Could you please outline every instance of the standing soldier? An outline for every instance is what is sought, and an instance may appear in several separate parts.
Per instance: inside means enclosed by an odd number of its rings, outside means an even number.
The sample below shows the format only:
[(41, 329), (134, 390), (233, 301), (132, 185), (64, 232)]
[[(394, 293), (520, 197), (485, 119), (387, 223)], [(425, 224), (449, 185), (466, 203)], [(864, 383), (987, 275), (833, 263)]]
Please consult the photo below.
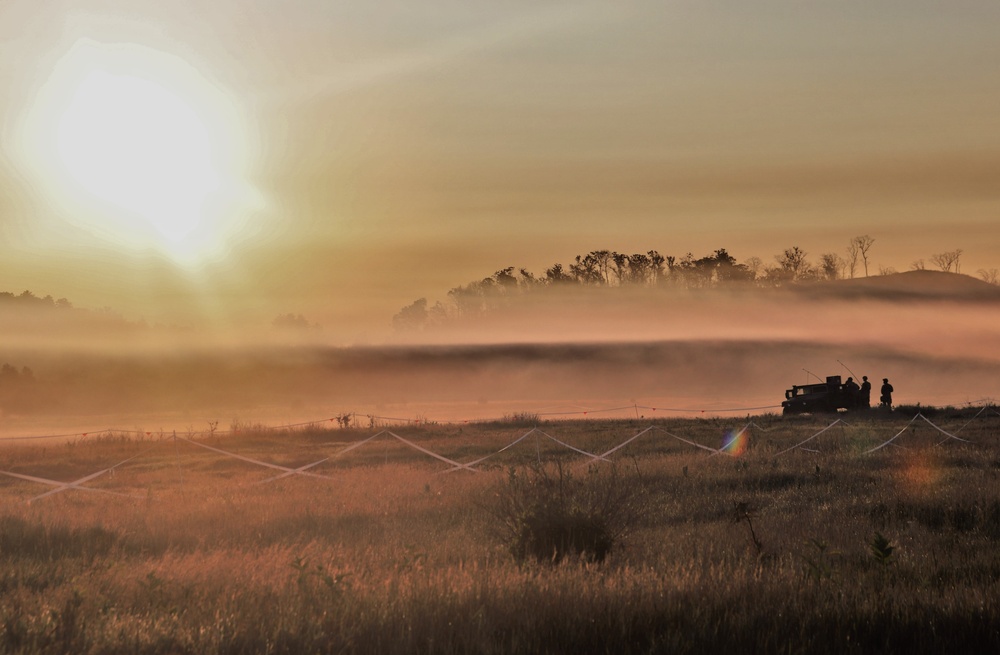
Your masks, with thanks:
[(887, 378), (883, 378), (883, 384), (881, 388), (880, 406), (889, 409), (892, 407), (892, 394), (894, 390), (892, 386)]
[(863, 408), (870, 408), (870, 404), (871, 384), (866, 376), (863, 376), (863, 381), (860, 387), (859, 398), (859, 406)]
[(846, 398), (846, 405), (852, 408), (856, 407), (858, 404), (860, 389), (856, 382), (854, 382), (852, 377), (848, 377), (847, 381), (843, 386), (843, 391)]

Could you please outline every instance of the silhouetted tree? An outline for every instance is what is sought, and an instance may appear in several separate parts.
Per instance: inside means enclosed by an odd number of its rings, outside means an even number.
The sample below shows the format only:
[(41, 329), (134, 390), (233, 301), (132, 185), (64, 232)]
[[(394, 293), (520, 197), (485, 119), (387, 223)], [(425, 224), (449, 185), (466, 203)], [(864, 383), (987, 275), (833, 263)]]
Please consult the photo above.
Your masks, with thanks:
[(519, 275), (520, 277), (519, 282), (521, 289), (530, 289), (542, 283), (535, 277), (536, 276), (525, 268), (519, 268)]
[(608, 261), (610, 261), (610, 252), (606, 251), (601, 251), (605, 257), (603, 263), (600, 255), (596, 252), (592, 252), (582, 257), (577, 255), (575, 259), (575, 263), (570, 266), (570, 270), (573, 277), (582, 284), (592, 284), (599, 285), (607, 283), (606, 275), (607, 271)]
[(628, 256), (624, 254), (616, 252), (612, 252), (610, 256), (614, 268), (614, 272), (619, 285), (627, 282), (628, 276)]
[(860, 235), (852, 238), (848, 248), (848, 267), (853, 279), (859, 255), (863, 262), (866, 278), (869, 274), (868, 267), (869, 260), (868, 253), (876, 239), (868, 235)]
[(570, 274), (565, 272), (562, 264), (557, 263), (546, 270), (545, 280), (548, 284), (552, 285), (571, 284), (576, 282), (575, 278)]
[(608, 250), (598, 250), (591, 253), (594, 257), (599, 271), (603, 277), (605, 285), (610, 284), (611, 269), (612, 263), (612, 252)]
[[(697, 259), (689, 252), (682, 257), (664, 256), (655, 250), (630, 254), (606, 250), (596, 250), (575, 257), (568, 270), (559, 262), (546, 269), (543, 277), (537, 277), (525, 268), (506, 267), (485, 278), (448, 290), (449, 302), (428, 307), (426, 299), (421, 299), (404, 308), (392, 318), (396, 329), (424, 329), (428, 326), (442, 324), (449, 320), (480, 316), (496, 311), (518, 296), (531, 293), (540, 288), (562, 285), (601, 286), (657, 286), (667, 281), (672, 285), (689, 288), (704, 288), (736, 282), (754, 282), (761, 285), (779, 285), (819, 279), (837, 279), (848, 276), (854, 277), (859, 262), (864, 265), (865, 275), (869, 275), (869, 252), (875, 240), (867, 234), (850, 239), (847, 259), (835, 253), (823, 253), (817, 266), (811, 265), (804, 250), (795, 245), (775, 257), (776, 266), (766, 268), (759, 257), (751, 257), (739, 264), (724, 247)], [(940, 269), (959, 271), (961, 249), (935, 255), (932, 260)], [(30, 292), (26, 291), (18, 296), (0, 291), (0, 302), (14, 300), (60, 305), (64, 300), (39, 299)], [(978, 275), (989, 282), (997, 283), (997, 269), (981, 270)], [(879, 266), (879, 274), (886, 275), (896, 272), (893, 268)], [(918, 260), (910, 266), (916, 270), (924, 270), (924, 260)], [(297, 320), (302, 316), (288, 315)]]
[(807, 253), (797, 246), (791, 248), (785, 249), (782, 255), (775, 256), (778, 266), (775, 277), (779, 282), (786, 281), (797, 281), (811, 277), (810, 272), (810, 268), (807, 259)]
[(711, 286), (716, 280), (716, 276), (720, 263), (715, 253), (698, 259), (693, 259), (690, 254), (683, 259), (681, 263), (681, 267), (684, 273), (687, 286), (699, 288)]
[(664, 276), (665, 271), (664, 265), (669, 260), (653, 249), (644, 253), (634, 253), (629, 255), (616, 252), (610, 253), (610, 260), (614, 267), (614, 273), (619, 285), (656, 285)]
[(470, 284), (456, 287), (448, 291), (448, 296), (451, 298), (459, 317), (467, 317), (479, 315), (482, 311), (483, 303), (478, 283), (470, 283)]
[(841, 278), (841, 273), (845, 266), (845, 262), (840, 256), (834, 253), (826, 253), (820, 256), (820, 270), (824, 278), (830, 280), (835, 280)]
[(419, 331), (424, 329), (428, 321), (428, 315), (427, 302), (426, 298), (419, 298), (409, 305), (401, 309), (392, 319), (392, 325), (394, 330), (401, 332)]
[(695, 268), (705, 270), (709, 273), (708, 278), (712, 284), (716, 284), (751, 281), (755, 276), (745, 264), (738, 264), (735, 258), (731, 256), (725, 248), (719, 248), (711, 255), (694, 261)]
[(667, 258), (672, 280), (675, 286), (688, 287), (699, 287), (704, 285), (704, 277), (703, 272), (699, 270), (697, 263), (692, 253), (689, 252), (679, 259), (672, 256)]
[(627, 257), (627, 280), (630, 284), (639, 285), (649, 283), (653, 278), (653, 267), (651, 259), (647, 254), (641, 253), (635, 253)]
[(277, 316), (272, 322), (273, 327), (286, 330), (297, 330), (316, 329), (320, 326), (311, 323), (301, 314), (288, 313)]
[(989, 269), (979, 269), (977, 273), (982, 280), (990, 284), (996, 285), (1000, 283), (1000, 271), (996, 268), (991, 268)]
[(960, 248), (955, 250), (941, 253), (932, 256), (930, 260), (944, 272), (951, 272), (960, 273), (960, 258), (963, 251)]
[(754, 281), (760, 276), (763, 269), (763, 262), (758, 256), (752, 256), (746, 259), (743, 265), (748, 275), (750, 281)]
[(498, 287), (506, 292), (514, 291), (518, 286), (518, 279), (513, 275), (514, 267), (512, 266), (500, 270), (494, 273), (493, 278)]

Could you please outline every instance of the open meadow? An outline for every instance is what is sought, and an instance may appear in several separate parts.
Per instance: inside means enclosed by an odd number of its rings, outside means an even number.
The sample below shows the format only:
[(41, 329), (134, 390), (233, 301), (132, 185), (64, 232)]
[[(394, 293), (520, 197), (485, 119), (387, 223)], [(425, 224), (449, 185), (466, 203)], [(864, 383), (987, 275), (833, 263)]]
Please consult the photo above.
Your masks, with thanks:
[(544, 421), (528, 414), (490, 423), (405, 425), (275, 431), (248, 424), (197, 435), (107, 433), (59, 443), (0, 444), (0, 653), (691, 653), (998, 652), (1000, 646), (1000, 412), (987, 408), (782, 417)]
[(0, 0), (0, 655), (689, 655), (1000, 654), (1000, 129), (1000, 1), (926, 2), (454, 2), (178, 0)]

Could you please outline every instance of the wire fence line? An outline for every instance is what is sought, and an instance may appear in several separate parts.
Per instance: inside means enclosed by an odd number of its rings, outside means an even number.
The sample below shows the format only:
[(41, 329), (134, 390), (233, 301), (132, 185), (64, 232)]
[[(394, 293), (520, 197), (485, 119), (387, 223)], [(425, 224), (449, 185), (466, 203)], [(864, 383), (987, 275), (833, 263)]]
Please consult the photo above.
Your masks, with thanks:
[[(689, 414), (697, 416), (710, 416), (724, 414), (749, 413), (783, 409), (781, 404), (771, 405), (728, 407), (671, 407), (634, 404), (591, 408), (580, 407), (566, 411), (518, 411), (498, 417), (445, 420), (434, 420), (380, 415), (375, 413), (348, 412), (311, 420), (271, 425), (256, 423), (243, 428), (236, 426), (226, 430), (219, 430), (213, 427), (207, 430), (143, 430), (110, 427), (51, 434), (35, 434), (0, 437), (0, 443), (23, 441), (100, 437), (106, 435), (163, 436), (172, 433), (182, 433), (190, 437), (232, 435), (250, 431), (283, 431), (333, 425), (340, 427), (361, 427), (362, 418), (367, 420), (371, 429), (389, 424), (410, 425), (464, 425), (486, 423), (510, 422), (512, 417), (533, 417), (541, 420), (593, 416), (633, 410), (636, 419), (646, 419), (645, 415), (640, 416), (639, 411), (660, 412), (666, 414)], [(1000, 416), (992, 402), (982, 400), (957, 403), (961, 406), (974, 407), (984, 403), (979, 411), (970, 422), (986, 412)], [(755, 428), (765, 432), (769, 430), (755, 423)], [(212, 426), (212, 421), (202, 421)]]
[[(679, 435), (659, 425), (648, 425), (604, 452), (594, 453), (573, 445), (535, 426), (495, 451), (465, 462), (443, 455), (402, 436), (390, 429), (382, 429), (366, 437), (342, 446), (339, 450), (320, 459), (297, 466), (288, 466), (267, 461), (176, 434), (148, 446), (138, 453), (112, 465), (70, 481), (60, 481), (38, 474), (0, 470), (0, 475), (27, 482), (45, 485), (53, 488), (29, 499), (29, 503), (52, 495), (71, 490), (94, 492), (130, 498), (138, 497), (132, 494), (84, 485), (140, 459), (162, 444), (174, 443), (174, 459), (179, 459), (177, 444), (186, 444), (244, 463), (278, 472), (270, 477), (252, 484), (260, 485), (295, 476), (326, 480), (337, 480), (334, 476), (321, 474), (311, 470), (333, 459), (381, 439), (394, 441), (450, 466), (441, 473), (463, 471), (478, 473), (480, 463), (509, 450), (531, 437), (546, 440), (585, 458), (588, 463), (608, 462), (611, 456), (643, 437), (658, 435), (707, 454), (711, 457), (721, 455), (738, 458), (748, 451), (733, 446), (738, 443), (744, 443), (751, 429), (764, 429), (752, 420), (737, 430), (731, 430), (718, 448), (700, 442), (693, 437)], [(939, 446), (950, 441), (973, 445), (977, 442), (957, 436), (977, 419), (1000, 416), (994, 408), (987, 406), (982, 408), (973, 418), (957, 429), (949, 431), (918, 412), (900, 429), (887, 440), (860, 452), (861, 456), (870, 455), (896, 443), (908, 430), (914, 430), (915, 423), (922, 421), (945, 437), (934, 445)], [(803, 448), (838, 426), (851, 427), (844, 418), (836, 418), (829, 424), (789, 447), (774, 453), (771, 457), (778, 458), (798, 450), (816, 454), (819, 450)], [(214, 432), (213, 437), (226, 433)]]
[[(358, 427), (361, 419), (367, 419), (370, 427), (391, 423), (406, 425), (460, 425), (509, 421), (511, 416), (529, 416), (541, 419), (556, 418), (586, 417), (617, 412), (642, 410), (654, 412), (687, 413), (703, 415), (710, 413), (737, 413), (779, 409), (782, 405), (718, 408), (683, 408), (641, 405), (634, 404), (611, 407), (583, 408), (567, 411), (531, 412), (515, 412), (501, 417), (448, 420), (432, 420), (350, 412), (328, 417), (298, 422), (270, 425), (254, 424), (251, 430), (258, 431), (265, 430), (280, 431), (332, 425)], [(65, 433), (0, 437), (0, 442), (95, 437), (109, 434), (145, 436), (149, 437), (175, 431), (129, 429), (108, 427)], [(236, 427), (228, 430), (209, 429), (205, 430), (187, 430), (183, 433), (190, 436), (209, 436), (235, 434), (249, 430)], [(210, 421), (204, 423), (212, 425)]]
[[(214, 427), (207, 430), (179, 430), (173, 429), (145, 430), (110, 427), (57, 433), (17, 435), (0, 437), (0, 443), (7, 442), (97, 437), (107, 435), (162, 436), (171, 433), (182, 433), (190, 437), (238, 434), (249, 431), (281, 431), (333, 425), (358, 428), (362, 419), (367, 419), (371, 428), (381, 427), (387, 424), (412, 425), (463, 425), (485, 423), (510, 422), (512, 417), (534, 417), (538, 419), (585, 417), (630, 411), (635, 413), (635, 419), (646, 419), (639, 411), (668, 414), (688, 414), (703, 417), (729, 414), (746, 413), (749, 418), (751, 412), (766, 412), (783, 409), (781, 404), (728, 407), (681, 407), (633, 403), (609, 407), (585, 407), (573, 405), (574, 409), (562, 411), (513, 411), (502, 416), (459, 419), (432, 420), (416, 417), (385, 416), (378, 413), (348, 412), (309, 420), (271, 425), (256, 423), (243, 428), (235, 426), (227, 430), (215, 429), (219, 421), (201, 421)], [(979, 411), (970, 421), (985, 413), (1000, 416), (991, 398), (983, 398), (978, 400), (954, 402), (946, 406), (969, 407), (981, 407)], [(758, 424), (754, 429), (769, 431)]]

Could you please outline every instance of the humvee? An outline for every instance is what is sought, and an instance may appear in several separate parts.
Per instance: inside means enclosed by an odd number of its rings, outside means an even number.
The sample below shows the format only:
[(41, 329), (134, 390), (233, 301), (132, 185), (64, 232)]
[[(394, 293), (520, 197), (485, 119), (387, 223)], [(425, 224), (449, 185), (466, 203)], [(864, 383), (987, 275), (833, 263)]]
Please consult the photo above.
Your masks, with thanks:
[(815, 413), (820, 412), (835, 412), (840, 409), (847, 409), (854, 406), (855, 399), (851, 398), (849, 392), (844, 389), (841, 380), (841, 376), (827, 376), (825, 383), (821, 383), (802, 385), (794, 385), (785, 391), (785, 399), (782, 403), (783, 414)]

